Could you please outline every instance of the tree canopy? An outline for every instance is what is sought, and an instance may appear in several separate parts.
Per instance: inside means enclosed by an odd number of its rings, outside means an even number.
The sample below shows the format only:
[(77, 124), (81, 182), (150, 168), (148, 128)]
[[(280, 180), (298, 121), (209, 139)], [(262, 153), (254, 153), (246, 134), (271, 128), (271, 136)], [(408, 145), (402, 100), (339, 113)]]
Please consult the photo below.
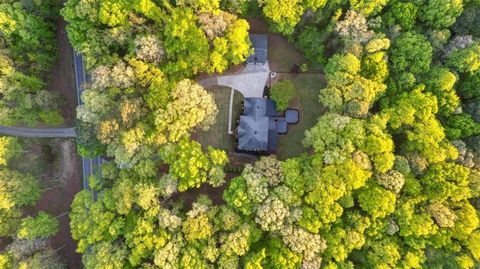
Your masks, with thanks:
[(58, 125), (63, 123), (63, 118), (59, 110), (59, 98), (55, 93), (47, 90), (46, 84), (50, 78), (49, 73), (53, 67), (56, 58), (55, 17), (51, 13), (59, 10), (52, 1), (33, 2), (27, 1), (5, 1), (0, 4), (0, 63), (1, 67), (0, 74), (0, 123), (4, 125), (25, 125), (34, 126), (40, 123), (51, 125)]
[[(104, 165), (102, 176), (96, 179), (95, 193), (84, 189), (75, 196), (70, 214), (71, 230), (86, 268), (443, 268), (475, 268), (480, 261), (478, 241), (480, 228), (480, 149), (479, 38), (477, 28), (479, 1), (373, 1), (261, 0), (252, 2), (240, 0), (204, 1), (104, 1), (68, 0), (62, 13), (69, 24), (67, 31), (74, 47), (85, 55), (92, 78), (82, 97), (84, 104), (77, 109), (83, 149), (91, 148), (109, 157), (111, 162)], [(304, 154), (281, 161), (274, 156), (261, 156), (255, 162), (243, 163), (241, 173), (234, 173), (228, 168), (229, 153), (197, 142), (195, 131), (213, 126), (218, 111), (212, 94), (193, 80), (200, 73), (221, 73), (232, 65), (242, 63), (251, 52), (248, 38), (249, 24), (241, 16), (262, 15), (273, 31), (283, 34), (304, 53), (314, 68), (324, 74), (325, 86), (313, 86), (319, 102), (327, 111), (308, 127), (303, 138)], [(282, 111), (298, 91), (289, 80), (273, 84), (270, 94)], [(51, 230), (41, 228), (48, 218), (25, 219), (18, 234), (26, 238), (51, 234)], [(10, 194), (4, 204), (14, 201), (27, 202)], [(0, 212), (12, 218), (19, 218), (17, 211)], [(239, 164), (235, 157), (231, 165)]]

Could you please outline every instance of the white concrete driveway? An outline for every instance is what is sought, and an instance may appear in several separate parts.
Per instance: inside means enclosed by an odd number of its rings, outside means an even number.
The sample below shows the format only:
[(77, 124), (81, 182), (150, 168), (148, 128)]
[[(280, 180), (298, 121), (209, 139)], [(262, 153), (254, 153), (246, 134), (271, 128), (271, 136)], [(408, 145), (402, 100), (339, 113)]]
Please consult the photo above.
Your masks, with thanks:
[(230, 87), (231, 89), (228, 124), (228, 133), (229, 135), (233, 134), (232, 127), (232, 118), (234, 90), (236, 90), (242, 93), (244, 98), (253, 97), (263, 97), (264, 89), (270, 74), (270, 69), (267, 61), (265, 65), (259, 64), (247, 64), (244, 70), (240, 74), (212, 77), (198, 81), (198, 83), (204, 87), (219, 86), (223, 86)]
[(242, 93), (245, 98), (252, 97), (263, 97), (263, 92), (269, 76), (270, 72), (268, 61), (265, 65), (257, 64), (258, 65), (251, 64), (247, 64), (244, 70), (240, 74), (232, 75), (219, 76), (212, 78), (208, 78), (197, 82), (204, 87), (208, 87), (216, 85), (229, 87), (238, 91)]

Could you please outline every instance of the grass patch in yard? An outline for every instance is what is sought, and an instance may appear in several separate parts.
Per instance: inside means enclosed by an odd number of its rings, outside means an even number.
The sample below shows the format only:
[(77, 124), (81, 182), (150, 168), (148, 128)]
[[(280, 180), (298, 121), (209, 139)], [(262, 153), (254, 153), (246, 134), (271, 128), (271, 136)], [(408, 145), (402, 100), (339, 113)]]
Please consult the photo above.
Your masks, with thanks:
[[(216, 104), (219, 111), (214, 125), (207, 131), (199, 130), (193, 136), (197, 141), (201, 143), (204, 148), (206, 148), (210, 145), (216, 148), (225, 150), (226, 152), (230, 152), (234, 151), (234, 142), (233, 135), (228, 135), (228, 125), (229, 109), (231, 89), (227, 87), (216, 86), (207, 90), (214, 95)], [(243, 100), (243, 95), (239, 92), (235, 90), (233, 105), (232, 129), (236, 126), (236, 122), (239, 118), (241, 109), (241, 103)]]
[(281, 74), (280, 79), (290, 79), (294, 83), (296, 92), (295, 97), (290, 103), (289, 107), (298, 109), (300, 113), (300, 120), (297, 124), (288, 126), (288, 133), (284, 135), (280, 135), (279, 138), (277, 154), (278, 159), (283, 160), (300, 155), (305, 152), (302, 142), (304, 138), (304, 132), (316, 124), (318, 117), (324, 114), (327, 109), (321, 105), (318, 97), (321, 89), (325, 86), (325, 81), (321, 75), (317, 74), (300, 74), (296, 75), (286, 74)]
[(288, 42), (286, 38), (280, 35), (276, 34), (269, 34), (268, 43), (268, 59), (270, 66), (271, 70), (277, 72), (290, 72), (292, 68), (295, 64), (300, 65), (307, 62), (307, 61), (301, 52), (294, 46)]

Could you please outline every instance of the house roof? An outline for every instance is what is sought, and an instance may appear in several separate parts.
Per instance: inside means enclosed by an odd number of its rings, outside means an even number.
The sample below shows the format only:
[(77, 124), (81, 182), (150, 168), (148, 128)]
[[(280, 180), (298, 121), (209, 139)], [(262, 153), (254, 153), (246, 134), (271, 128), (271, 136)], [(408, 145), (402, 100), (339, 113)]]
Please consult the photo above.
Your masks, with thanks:
[(273, 152), (275, 152), (277, 150), (278, 144), (278, 136), (279, 136), (277, 132), (273, 130), (270, 130), (269, 133), (268, 151)]
[(245, 98), (244, 101), (244, 115), (249, 116), (251, 116), (255, 118), (267, 116), (268, 117), (274, 117), (278, 116), (278, 113), (276, 109), (276, 105), (274, 101), (270, 99), (262, 98)]
[(274, 120), (274, 127), (277, 133), (280, 134), (286, 134), (288, 130), (288, 124), (284, 117), (280, 118), (274, 118), (276, 119), (271, 118)]
[(256, 119), (250, 116), (241, 116), (240, 118), (238, 130), (238, 147), (240, 150), (255, 151), (268, 151), (269, 135), (269, 118), (264, 116)]
[(254, 54), (249, 56), (247, 59), (247, 63), (259, 63), (263, 64), (266, 63), (268, 54), (268, 36), (263, 34), (250, 34), (250, 39), (254, 50)]
[(272, 100), (263, 98), (245, 98), (244, 103), (244, 115), (240, 117), (238, 131), (238, 147), (240, 150), (251, 151), (275, 151), (277, 146), (277, 140), (278, 134), (276, 128), (275, 118), (278, 114), (275, 103)]
[(285, 116), (285, 120), (288, 122), (286, 123), (294, 124), (298, 122), (299, 120), (299, 111), (295, 109), (287, 109), (284, 114)]

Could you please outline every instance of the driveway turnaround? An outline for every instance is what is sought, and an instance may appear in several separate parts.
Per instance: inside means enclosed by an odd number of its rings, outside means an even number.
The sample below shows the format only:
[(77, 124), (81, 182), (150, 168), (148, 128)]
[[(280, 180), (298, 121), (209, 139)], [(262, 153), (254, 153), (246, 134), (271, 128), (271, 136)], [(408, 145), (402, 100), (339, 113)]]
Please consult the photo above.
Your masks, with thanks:
[(245, 68), (240, 74), (211, 77), (198, 81), (199, 84), (206, 88), (214, 86), (225, 86), (231, 88), (228, 123), (228, 133), (229, 135), (233, 134), (232, 127), (233, 100), (234, 94), (234, 90), (241, 92), (244, 98), (255, 97), (263, 98), (264, 89), (270, 75), (270, 70), (268, 61), (264, 64), (246, 64)]
[(238, 91), (242, 93), (245, 98), (252, 97), (263, 97), (264, 89), (270, 74), (270, 69), (267, 61), (265, 64), (247, 64), (244, 70), (240, 74), (220, 76), (204, 79), (197, 82), (204, 87), (209, 87), (217, 85), (229, 87)]

